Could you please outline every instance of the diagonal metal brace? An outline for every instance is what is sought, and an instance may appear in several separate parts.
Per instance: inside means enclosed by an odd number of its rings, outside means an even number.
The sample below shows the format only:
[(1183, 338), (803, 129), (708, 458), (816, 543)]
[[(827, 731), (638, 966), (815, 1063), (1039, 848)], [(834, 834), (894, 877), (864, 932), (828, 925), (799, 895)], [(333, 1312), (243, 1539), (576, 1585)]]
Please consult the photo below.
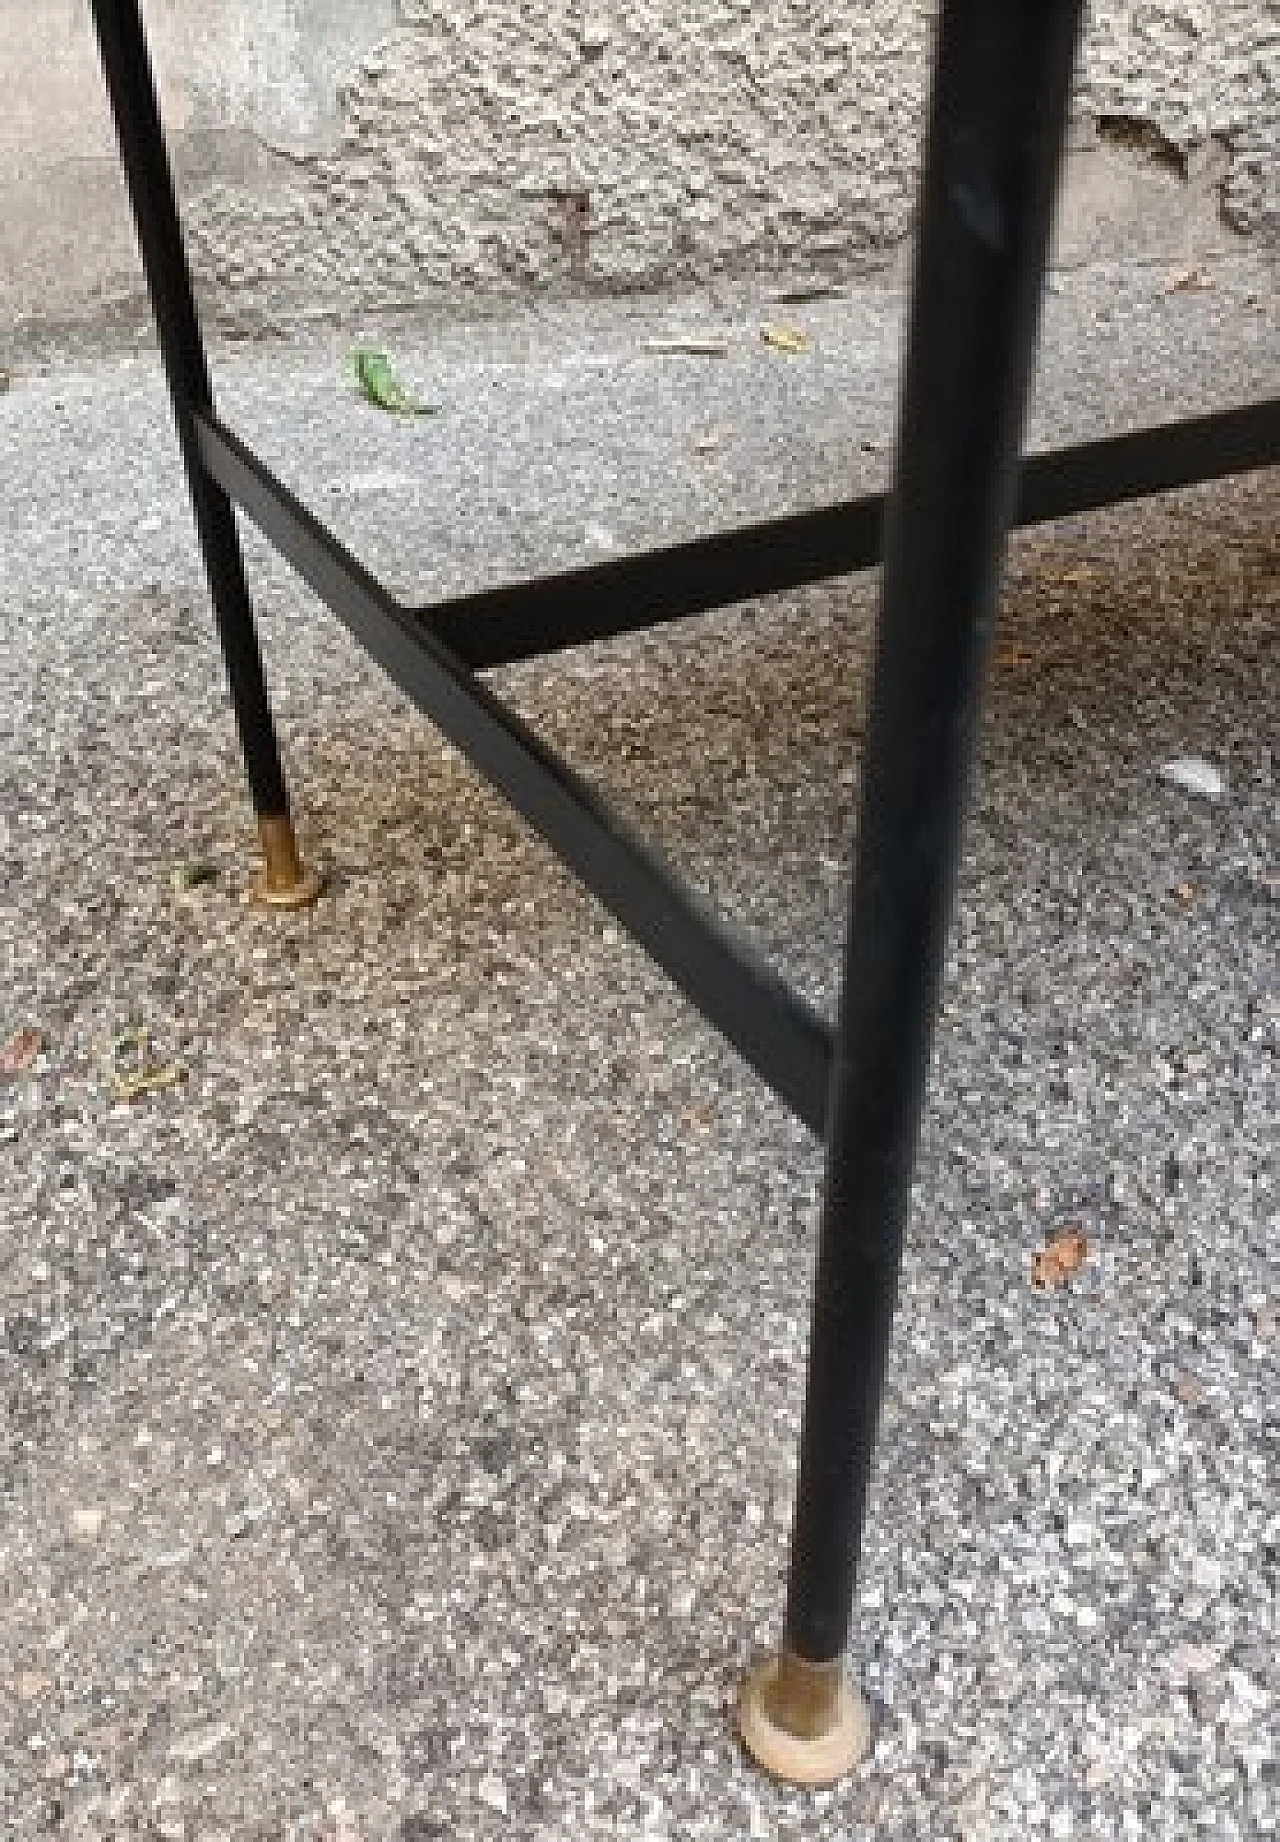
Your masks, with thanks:
[(209, 477), (243, 509), (400, 688), (536, 830), (794, 1113), (817, 1135), (824, 1133), (832, 1049), (832, 1028), (819, 1012), (726, 925), (658, 852), (449, 650), (423, 621), (406, 611), (244, 444), (205, 411), (194, 415), (197, 454)]

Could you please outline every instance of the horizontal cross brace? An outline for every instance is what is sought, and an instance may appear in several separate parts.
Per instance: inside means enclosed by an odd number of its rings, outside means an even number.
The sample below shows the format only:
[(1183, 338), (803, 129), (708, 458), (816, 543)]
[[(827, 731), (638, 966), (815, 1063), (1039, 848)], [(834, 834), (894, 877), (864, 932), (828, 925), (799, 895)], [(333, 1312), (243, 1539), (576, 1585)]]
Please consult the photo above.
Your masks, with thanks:
[[(885, 494), (875, 495), (451, 600), (414, 611), (462, 661), (478, 670), (694, 615), (752, 597), (778, 593), (873, 566), (879, 561)], [(1029, 525), (1280, 462), (1280, 398), (1032, 456), (1024, 460), (1015, 523)]]

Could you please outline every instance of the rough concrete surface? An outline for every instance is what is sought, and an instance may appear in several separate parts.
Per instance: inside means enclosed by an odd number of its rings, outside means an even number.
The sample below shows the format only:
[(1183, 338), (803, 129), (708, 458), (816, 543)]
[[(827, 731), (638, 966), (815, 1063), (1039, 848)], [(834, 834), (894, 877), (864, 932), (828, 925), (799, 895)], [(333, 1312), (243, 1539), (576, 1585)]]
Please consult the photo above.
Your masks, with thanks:
[[(271, 919), (242, 905), (252, 833), (157, 363), (149, 354), (22, 371), (0, 406), (0, 1045), (27, 1027), (44, 1037), (32, 1068), (0, 1080), (0, 1834), (136, 1842), (425, 1842), (425, 1838), (1106, 1838), (1275, 1836), (1277, 1298), (1279, 477), (1265, 474), (1023, 535), (1014, 545), (938, 1037), (851, 1660), (875, 1707), (875, 1754), (845, 1787), (813, 1798), (776, 1790), (743, 1762), (727, 1714), (743, 1669), (778, 1636), (821, 1168), (819, 1150), (255, 540), (249, 558), (305, 844), (333, 885), (312, 915)], [(217, 353), (223, 405), (369, 560), (421, 596), (827, 498), (887, 475), (900, 297), (868, 286), (835, 301), (578, 305), (478, 326), (392, 328), (405, 376), (444, 405), (437, 418), (391, 422), (353, 395), (338, 339)], [(821, 1004), (834, 1002), (875, 582), (867, 576), (506, 672), (502, 691), (629, 809)], [(1273, 271), (1252, 254), (1190, 279), (1177, 263), (1064, 272), (1049, 298), (1035, 440), (1243, 398), (1280, 382)], [(176, 1085), (115, 1102), (112, 1044), (139, 1026)], [(1067, 1222), (1087, 1234), (1086, 1263), (1063, 1291), (1031, 1287), (1035, 1252)], [(725, 359), (656, 356), (644, 341), (687, 328), (725, 338)], [(808, 357), (770, 352), (758, 329), (783, 310), (811, 334)], [(1204, 757), (1225, 782), (1211, 799), (1161, 772), (1177, 758)]]
[[(282, 314), (361, 309), (472, 295), (613, 291), (773, 271), (839, 275), (892, 261), (911, 225), (932, 9), (895, 0), (834, 8), (804, 0), (762, 8), (743, 0), (651, 1), (622, 10), (573, 0), (399, 1), (197, 0), (152, 0), (146, 5), (201, 286), (231, 324), (248, 327)], [(1149, 222), (1169, 223), (1161, 189), (1178, 192), (1188, 234), (1213, 244), (1254, 231), (1274, 245), (1280, 232), (1280, 17), (1273, 0), (1179, 0), (1177, 5), (1097, 0), (1088, 23), (1077, 102), (1083, 185), (1125, 254), (1147, 247)], [(138, 281), (84, 0), (0, 0), (0, 317), (35, 329), (139, 317)]]

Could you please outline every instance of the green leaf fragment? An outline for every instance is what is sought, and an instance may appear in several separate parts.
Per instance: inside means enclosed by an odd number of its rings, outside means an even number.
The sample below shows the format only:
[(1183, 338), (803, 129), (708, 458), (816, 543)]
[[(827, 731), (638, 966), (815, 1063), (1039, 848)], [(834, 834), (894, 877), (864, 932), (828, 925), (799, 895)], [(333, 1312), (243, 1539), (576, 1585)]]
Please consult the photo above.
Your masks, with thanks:
[(217, 870), (215, 866), (203, 860), (184, 860), (176, 865), (172, 872), (173, 887), (179, 892), (188, 892), (215, 882), (217, 878)]
[(439, 413), (440, 405), (425, 402), (405, 387), (398, 377), (390, 360), (384, 352), (370, 348), (358, 348), (352, 356), (356, 378), (366, 399), (375, 406), (389, 413), (407, 416), (421, 416)]

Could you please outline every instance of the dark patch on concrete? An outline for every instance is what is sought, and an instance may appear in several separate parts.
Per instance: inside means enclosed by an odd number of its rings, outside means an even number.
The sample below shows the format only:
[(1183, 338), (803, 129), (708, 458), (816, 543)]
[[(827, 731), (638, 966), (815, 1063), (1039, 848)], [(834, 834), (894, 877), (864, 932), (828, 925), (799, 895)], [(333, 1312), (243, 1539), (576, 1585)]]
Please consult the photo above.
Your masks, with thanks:
[(1188, 176), (1188, 160), (1186, 152), (1175, 144), (1148, 120), (1125, 114), (1099, 115), (1096, 125), (1099, 138), (1111, 145), (1139, 155), (1172, 172), (1184, 181)]

